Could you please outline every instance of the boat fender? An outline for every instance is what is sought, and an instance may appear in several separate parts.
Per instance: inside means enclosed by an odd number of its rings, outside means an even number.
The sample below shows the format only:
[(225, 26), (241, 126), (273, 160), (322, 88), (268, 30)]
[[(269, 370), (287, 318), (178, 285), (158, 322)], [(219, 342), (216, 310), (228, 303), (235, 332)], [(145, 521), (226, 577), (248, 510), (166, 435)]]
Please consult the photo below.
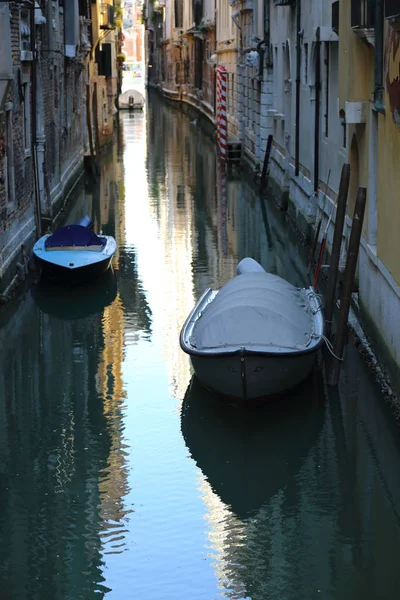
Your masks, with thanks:
[(93, 229), (93, 222), (90, 218), (89, 216), (85, 216), (81, 218), (76, 222), (76, 225), (78, 225), (82, 226), (86, 228)]
[(245, 273), (264, 272), (265, 274), (265, 269), (256, 261), (250, 257), (245, 257), (247, 258), (242, 259), (237, 266), (236, 270), (237, 276)]

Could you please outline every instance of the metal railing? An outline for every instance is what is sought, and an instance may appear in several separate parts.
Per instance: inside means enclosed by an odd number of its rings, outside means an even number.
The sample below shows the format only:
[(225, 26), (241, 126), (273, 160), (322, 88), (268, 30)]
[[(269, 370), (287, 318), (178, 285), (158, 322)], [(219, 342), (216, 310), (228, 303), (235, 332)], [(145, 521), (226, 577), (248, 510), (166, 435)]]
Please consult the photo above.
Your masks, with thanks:
[(375, 28), (375, 0), (351, 0), (351, 27), (355, 28), (364, 29), (371, 29)]

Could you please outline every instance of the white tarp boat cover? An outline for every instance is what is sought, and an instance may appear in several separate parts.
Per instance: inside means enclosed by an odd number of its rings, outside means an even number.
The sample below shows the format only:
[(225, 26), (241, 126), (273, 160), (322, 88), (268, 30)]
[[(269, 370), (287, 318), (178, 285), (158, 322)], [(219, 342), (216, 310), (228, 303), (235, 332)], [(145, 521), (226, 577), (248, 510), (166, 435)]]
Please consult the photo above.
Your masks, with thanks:
[(143, 107), (145, 99), (142, 93), (137, 90), (130, 89), (122, 93), (119, 97), (119, 105), (121, 108), (125, 108), (129, 107), (130, 102), (129, 100), (131, 96), (133, 99), (133, 105), (137, 107)]
[(285, 280), (273, 274), (258, 272), (240, 274), (230, 280), (220, 289), (215, 298), (205, 309), (195, 325), (190, 343), (199, 350), (209, 350), (224, 347), (233, 347), (272, 346), (282, 351), (303, 350), (310, 344), (314, 326), (313, 316), (305, 290), (297, 288)]

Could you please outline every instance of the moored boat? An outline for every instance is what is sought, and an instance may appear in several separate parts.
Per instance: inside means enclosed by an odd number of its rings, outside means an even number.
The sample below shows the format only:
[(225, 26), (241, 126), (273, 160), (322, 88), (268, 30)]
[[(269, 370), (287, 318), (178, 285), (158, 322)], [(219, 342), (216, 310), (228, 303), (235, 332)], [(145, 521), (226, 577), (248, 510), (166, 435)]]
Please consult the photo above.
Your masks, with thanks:
[(144, 106), (145, 99), (142, 93), (134, 89), (130, 89), (119, 95), (118, 105), (120, 110), (142, 110)]
[(116, 243), (114, 237), (101, 234), (97, 235), (91, 230), (92, 222), (87, 216), (77, 223), (61, 227), (52, 234), (46, 234), (39, 239), (34, 246), (33, 253), (36, 264), (40, 267), (42, 276), (59, 283), (74, 284), (85, 282), (96, 278), (108, 270), (116, 250)]
[(317, 352), (323, 343), (324, 325), (321, 302), (313, 288), (298, 288), (278, 276), (268, 273), (254, 259), (246, 258), (239, 263), (236, 276), (218, 290), (206, 289), (183, 325), (180, 336), (180, 344), (183, 351), (190, 355), (194, 370), (199, 380), (207, 387), (221, 394), (241, 399), (246, 402), (278, 394), (293, 388), (307, 377), (315, 364)]

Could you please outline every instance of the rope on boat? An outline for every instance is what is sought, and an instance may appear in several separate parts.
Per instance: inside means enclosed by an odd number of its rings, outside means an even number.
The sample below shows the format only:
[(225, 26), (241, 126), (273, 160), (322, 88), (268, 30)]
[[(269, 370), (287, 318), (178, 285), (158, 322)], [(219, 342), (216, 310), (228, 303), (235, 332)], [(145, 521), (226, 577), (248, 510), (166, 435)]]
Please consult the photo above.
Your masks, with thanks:
[(315, 335), (312, 337), (323, 339), (323, 340), (325, 343), (328, 350), (333, 357), (339, 361), (341, 361), (341, 363), (344, 359), (342, 358), (344, 357), (340, 358), (333, 352), (333, 346), (329, 339), (324, 335), (323, 334), (321, 335)]

